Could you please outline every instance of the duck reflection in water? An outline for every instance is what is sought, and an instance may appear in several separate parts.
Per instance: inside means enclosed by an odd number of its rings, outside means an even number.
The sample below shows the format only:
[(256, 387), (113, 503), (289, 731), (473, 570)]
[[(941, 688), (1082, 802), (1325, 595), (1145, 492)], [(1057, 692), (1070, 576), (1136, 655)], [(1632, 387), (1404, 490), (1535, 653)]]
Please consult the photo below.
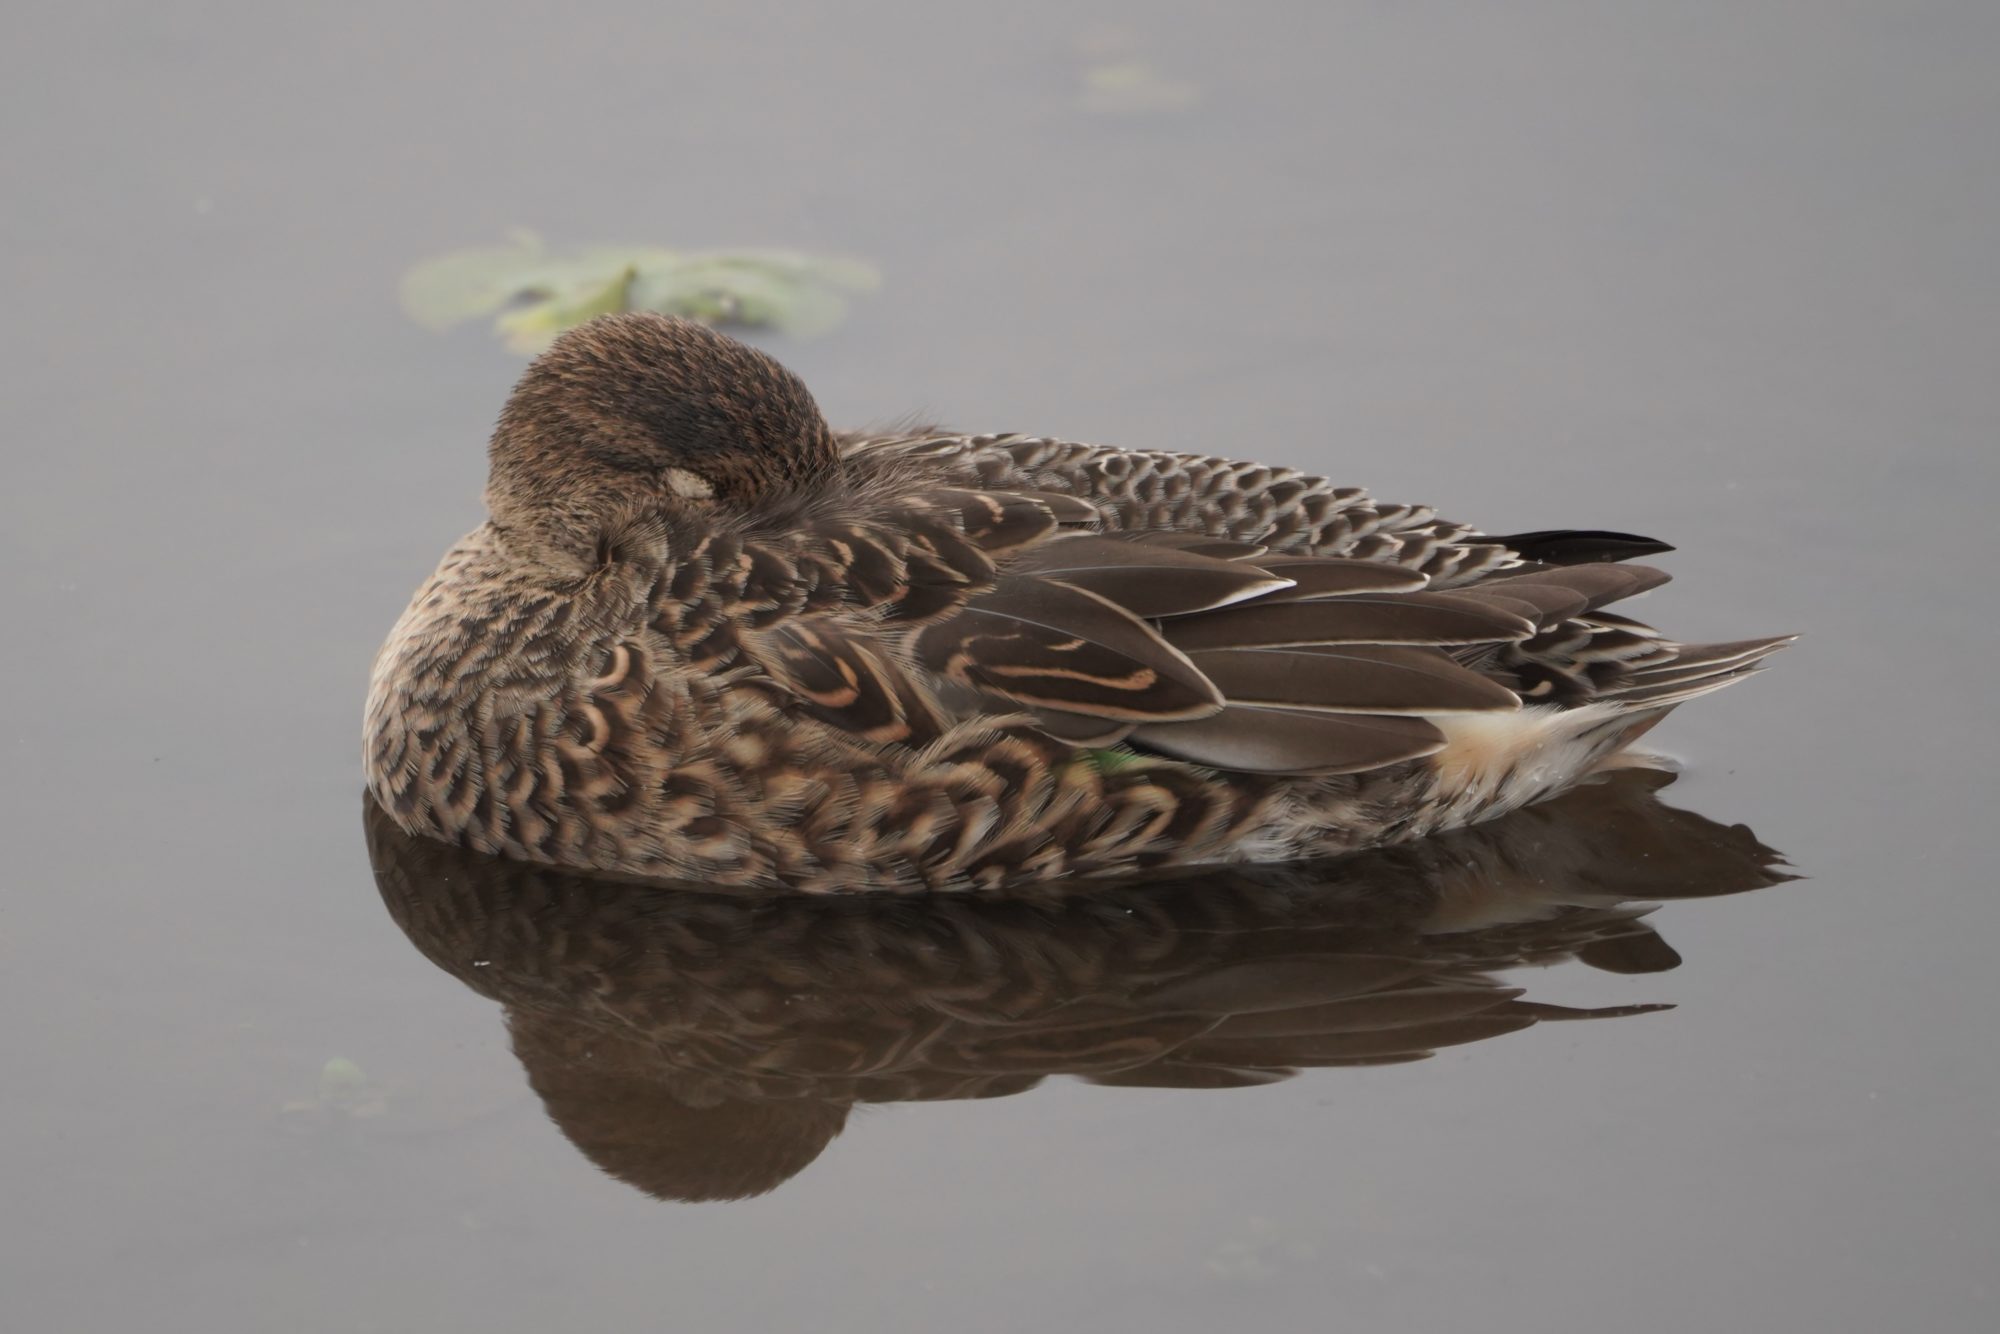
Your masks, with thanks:
[(1664, 804), (1655, 795), (1671, 776), (1633, 768), (1493, 822), (1406, 845), (1312, 864), (1223, 868), (1137, 883), (1014, 896), (752, 896), (612, 881), (492, 858), (403, 833), (370, 802), (365, 817), (377, 882), (392, 916), (430, 961), (504, 1007), (514, 1049), (553, 1121), (602, 1170), (662, 1199), (725, 1201), (769, 1192), (816, 1160), (859, 1104), (1020, 1094), (1054, 1074), (1125, 1087), (1219, 1089), (1264, 1085), (1306, 1069), (1399, 1063), (1549, 1021), (1630, 1016), (1662, 1005), (1577, 1009), (1538, 1003), (1497, 975), (1516, 966), (1572, 960), (1618, 974), (1667, 971), (1680, 959), (1643, 919), (1653, 902), (1762, 888), (1792, 878), (1752, 834)]

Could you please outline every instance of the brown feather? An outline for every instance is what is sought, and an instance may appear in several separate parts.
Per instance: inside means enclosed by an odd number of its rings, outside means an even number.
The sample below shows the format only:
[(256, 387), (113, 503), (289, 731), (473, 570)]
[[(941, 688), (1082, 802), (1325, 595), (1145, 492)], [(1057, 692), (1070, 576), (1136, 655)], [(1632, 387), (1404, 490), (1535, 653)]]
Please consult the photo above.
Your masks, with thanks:
[(1290, 581), (1255, 566), (1199, 555), (1188, 551), (1085, 535), (1045, 542), (1020, 554), (1009, 565), (1010, 572), (1037, 574), (1097, 594), (1137, 616), (1150, 619), (1183, 616), (1244, 601), (1288, 588)]
[(1620, 704), (1631, 708), (1671, 706), (1711, 692), (1764, 669), (1755, 663), (1728, 671), (1709, 672), (1685, 679), (1649, 684), (1642, 687), (1616, 690), (1611, 696)]
[(1231, 703), (1263, 704), (1270, 707), (1370, 714), (1440, 715), (1519, 708), (1519, 697), (1495, 681), (1462, 668), (1434, 649), (1369, 645), (1326, 648), (1200, 650), (1188, 656)]
[(1492, 576), (1480, 586), (1509, 597), (1524, 589), (1557, 589), (1584, 598), (1583, 610), (1589, 610), (1645, 592), (1669, 582), (1670, 575), (1654, 567), (1607, 564), (1584, 564), (1580, 565), (1530, 569), (1524, 572), (1505, 571)]
[(1117, 744), (1134, 730), (1133, 723), (1050, 709), (1037, 709), (1033, 711), (1038, 727), (1052, 737), (1082, 747), (1105, 747)]
[(792, 694), (812, 716), (870, 741), (920, 744), (936, 737), (941, 723), (928, 702), (896, 664), (875, 645), (826, 618), (801, 618), (749, 636), (745, 646), (770, 676)]
[(1153, 720), (1201, 717), (1221, 707), (1221, 697), (1196, 668), (1142, 621), (1097, 595), (1048, 580), (1018, 576), (1002, 578), (993, 589), (974, 598), (959, 614), (920, 630), (913, 644), (917, 659), (946, 678), (1018, 702), (1110, 718)]
[(1794, 642), (1793, 635), (1772, 638), (1685, 646), (1672, 659), (1657, 665), (1640, 668), (1603, 693), (1605, 697), (1632, 704), (1674, 702), (1713, 687), (1710, 683), (1729, 681), (1756, 669), (1763, 659)]
[(1454, 590), (1455, 595), (1478, 600), (1525, 619), (1538, 626), (1552, 625), (1582, 613), (1588, 605), (1588, 598), (1580, 592), (1546, 585), (1525, 585), (1517, 587), (1510, 581), (1491, 580)]
[(1024, 490), (1010, 493), (1039, 503), (1048, 509), (1061, 524), (1098, 523), (1104, 518), (1103, 513), (1097, 506), (1081, 498), (1057, 492), (1041, 490)]
[(1189, 762), (1240, 772), (1299, 775), (1356, 772), (1436, 753), (1447, 744), (1442, 732), (1421, 718), (1303, 711), (1232, 704), (1210, 718), (1137, 729), (1130, 738), (1134, 743)]
[(822, 548), (832, 554), (835, 576), (859, 605), (870, 606), (891, 600), (906, 589), (908, 574), (907, 565), (892, 536), (875, 525), (860, 523), (827, 524), (816, 535)]
[(1208, 536), (1200, 533), (1172, 530), (1142, 530), (1115, 535), (1122, 539), (1145, 545), (1169, 547), (1225, 560), (1250, 559), (1264, 555), (1271, 548), (1262, 544)]
[(1467, 645), (1521, 639), (1534, 632), (1535, 625), (1492, 604), (1448, 594), (1422, 593), (1405, 595), (1359, 596), (1289, 604), (1267, 596), (1254, 603), (1173, 622), (1162, 628), (1167, 640), (1183, 650), (1349, 643)]
[(1368, 592), (1404, 592), (1425, 588), (1428, 577), (1415, 570), (1368, 561), (1317, 557), (1274, 557), (1260, 562), (1271, 573), (1293, 581), (1293, 587), (1270, 597), (1267, 601), (1299, 601)]
[(1037, 499), (1017, 494), (941, 488), (915, 497), (905, 512), (931, 516), (946, 515), (956, 520), (966, 540), (987, 552), (1006, 551), (1036, 542), (1056, 531), (1057, 518), (1048, 505)]

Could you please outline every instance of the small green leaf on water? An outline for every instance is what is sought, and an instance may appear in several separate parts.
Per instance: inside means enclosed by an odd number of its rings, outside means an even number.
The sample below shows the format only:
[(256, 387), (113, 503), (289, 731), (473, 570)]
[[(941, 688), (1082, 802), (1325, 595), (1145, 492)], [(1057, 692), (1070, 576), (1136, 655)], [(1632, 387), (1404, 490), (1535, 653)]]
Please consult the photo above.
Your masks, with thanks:
[(439, 257), (412, 268), (403, 278), (400, 295), (406, 313), (424, 327), (439, 331), (466, 320), (493, 312), (508, 302), (520, 288), (521, 275), (542, 258), (542, 242), (533, 232), (515, 231), (506, 245), (470, 248)]
[(531, 355), (542, 350), (562, 331), (600, 315), (629, 309), (628, 300), (636, 270), (628, 264), (609, 281), (591, 289), (554, 295), (537, 303), (506, 310), (496, 318), (495, 327), (511, 350)]
[(1091, 66), (1084, 71), (1079, 102), (1085, 110), (1109, 114), (1134, 115), (1179, 110), (1193, 105), (1200, 100), (1200, 88), (1193, 83), (1172, 78), (1145, 61), (1134, 59)]
[(1084, 110), (1100, 114), (1132, 116), (1176, 111), (1195, 105), (1203, 98), (1200, 84), (1172, 76), (1146, 55), (1144, 35), (1139, 30), (1119, 25), (1101, 25), (1080, 32), (1073, 41), (1074, 56), (1079, 61), (1077, 103)]
[(515, 232), (505, 245), (473, 248), (444, 255), (412, 268), (402, 281), (401, 296), (405, 310), (419, 325), (440, 330), (476, 317), (494, 316), (496, 332), (517, 352), (536, 353), (565, 330), (600, 314), (626, 310), (655, 310), (718, 325), (775, 329), (803, 336), (827, 332), (845, 317), (849, 295), (877, 288), (880, 274), (864, 261), (784, 251), (678, 252), (655, 247), (592, 247), (552, 256), (533, 232)]
[(319, 1080), (319, 1094), (322, 1099), (330, 1099), (367, 1087), (368, 1078), (358, 1064), (346, 1058), (335, 1057), (329, 1059), (323, 1066)]

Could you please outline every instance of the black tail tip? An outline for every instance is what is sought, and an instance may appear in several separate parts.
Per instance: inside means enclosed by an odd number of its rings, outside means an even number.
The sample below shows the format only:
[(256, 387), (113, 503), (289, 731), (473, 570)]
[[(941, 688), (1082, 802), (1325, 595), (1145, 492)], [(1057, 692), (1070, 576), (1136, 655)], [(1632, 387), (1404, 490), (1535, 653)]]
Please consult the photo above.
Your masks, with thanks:
[(1545, 530), (1518, 534), (1490, 536), (1479, 540), (1504, 546), (1527, 560), (1556, 565), (1615, 562), (1674, 551), (1672, 544), (1643, 536), (1603, 530)]

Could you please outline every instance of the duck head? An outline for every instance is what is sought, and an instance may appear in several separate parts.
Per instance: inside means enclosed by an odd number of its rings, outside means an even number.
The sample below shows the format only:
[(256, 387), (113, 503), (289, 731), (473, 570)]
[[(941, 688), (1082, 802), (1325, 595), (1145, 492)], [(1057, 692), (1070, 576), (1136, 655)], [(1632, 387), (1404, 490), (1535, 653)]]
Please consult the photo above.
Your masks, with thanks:
[(507, 401), (489, 448), (490, 468), (486, 499), (495, 526), (521, 545), (562, 560), (588, 560), (635, 522), (692, 505), (747, 508), (808, 492), (839, 469), (838, 445), (812, 397), (798, 377), (761, 352), (695, 322), (645, 312), (605, 315), (567, 332), (526, 370)]

